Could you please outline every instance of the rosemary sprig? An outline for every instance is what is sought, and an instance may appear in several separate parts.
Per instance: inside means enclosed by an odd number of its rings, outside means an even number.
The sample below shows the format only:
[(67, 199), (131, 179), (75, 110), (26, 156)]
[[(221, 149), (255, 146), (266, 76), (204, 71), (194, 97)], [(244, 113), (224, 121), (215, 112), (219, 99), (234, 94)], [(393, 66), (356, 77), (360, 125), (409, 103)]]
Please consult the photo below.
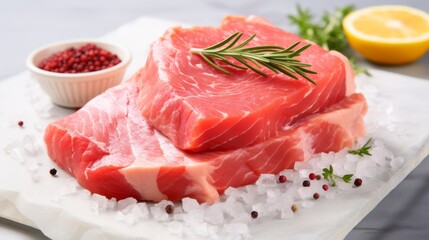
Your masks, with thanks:
[[(268, 76), (260, 69), (264, 66), (277, 74), (282, 73), (294, 79), (298, 79), (298, 75), (315, 85), (317, 84), (306, 74), (316, 74), (316, 72), (309, 70), (310, 64), (303, 63), (298, 59), (295, 58), (312, 45), (310, 43), (295, 50), (294, 48), (298, 46), (300, 42), (295, 43), (286, 48), (279, 46), (273, 46), (267, 45), (250, 47), (246, 47), (247, 44), (255, 38), (256, 34), (254, 34), (240, 44), (238, 42), (244, 34), (240, 32), (236, 32), (222, 41), (206, 48), (190, 48), (191, 53), (200, 55), (205, 61), (215, 68), (227, 74), (230, 74), (230, 72), (216, 63), (216, 60), (223, 62), (233, 67), (245, 70), (245, 69), (249, 69), (263, 76)], [(233, 63), (228, 57), (235, 59), (239, 63)]]
[(297, 8), (297, 14), (288, 16), (291, 24), (297, 26), (299, 35), (304, 38), (313, 41), (327, 50), (335, 50), (341, 52), (351, 60), (350, 64), (357, 75), (362, 73), (369, 76), (371, 75), (366, 68), (357, 65), (352, 57), (353, 55), (348, 42), (343, 31), (342, 22), (345, 16), (351, 12), (356, 8), (352, 5), (349, 5), (342, 8), (336, 8), (333, 13), (326, 12), (323, 14), (321, 20), (315, 20), (311, 10), (302, 8), (298, 3)]
[(329, 167), (330, 168), (323, 168), (323, 172), (322, 174), (325, 180), (326, 180), (334, 187), (337, 185), (335, 181), (335, 179), (339, 179), (347, 183), (349, 183), (351, 180), (353, 176), (353, 174), (346, 174), (342, 176), (340, 176), (336, 174), (334, 174), (334, 170), (331, 164)]
[(372, 142), (372, 138), (370, 138), (361, 148), (357, 149), (353, 149), (348, 151), (348, 153), (362, 157), (365, 155), (372, 156), (370, 152), (369, 151), (371, 148), (373, 146), (369, 144)]

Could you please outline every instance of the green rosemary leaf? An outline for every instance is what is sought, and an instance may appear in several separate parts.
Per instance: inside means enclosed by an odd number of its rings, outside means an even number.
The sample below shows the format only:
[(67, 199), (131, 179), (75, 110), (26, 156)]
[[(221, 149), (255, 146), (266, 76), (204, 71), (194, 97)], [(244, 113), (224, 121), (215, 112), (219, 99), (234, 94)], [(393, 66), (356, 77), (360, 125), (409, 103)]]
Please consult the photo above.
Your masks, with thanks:
[(329, 181), (328, 175), (329, 176), (327, 172), (323, 172), (325, 173), (322, 173), (324, 179), (328, 181)]
[(353, 175), (354, 174), (346, 174), (342, 176), (335, 174), (334, 175), (334, 170), (332, 165), (330, 165), (329, 168), (324, 168), (322, 169), (323, 173), (322, 174), (325, 180), (329, 182), (333, 187), (337, 186), (335, 179), (339, 179), (345, 182), (346, 183), (350, 183), (352, 179)]
[(350, 182), (352, 177), (353, 177), (353, 174), (347, 174), (342, 177), (342, 178), (344, 182), (349, 183)]
[(372, 156), (370, 152), (368, 151), (373, 147), (370, 145), (372, 141), (372, 138), (371, 138), (367, 140), (367, 141), (361, 148), (357, 149), (352, 149), (347, 152), (354, 155), (357, 155), (361, 157), (364, 157), (364, 155)]
[(231, 48), (232, 47), (236, 44), (241, 37), (242, 37), (243, 33), (239, 33), (231, 43), (226, 47), (222, 49), (224, 51)]
[(257, 73), (263, 76), (268, 76), (265, 73), (255, 68), (250, 65), (244, 60), (241, 58), (239, 58), (235, 57), (235, 59), (242, 63), (244, 65), (248, 68)]
[(246, 40), (244, 42), (237, 46), (233, 48), (234, 50), (237, 49), (243, 48), (245, 46), (252, 40), (253, 40), (256, 35), (257, 34), (254, 34)]
[(219, 48), (223, 46), (233, 39), (237, 37), (237, 36), (241, 33), (237, 32), (231, 35), (231, 36), (220, 42), (209, 47), (205, 48), (205, 50), (210, 50)]
[(257, 46), (253, 47), (249, 47), (240, 49), (243, 51), (255, 53), (266, 52), (273, 52), (283, 50), (284, 48), (277, 46)]
[(272, 71), (277, 74), (278, 72), (279, 74), (279, 71), (271, 65), (263, 62), (261, 64), (266, 67), (270, 69)]
[(216, 55), (215, 58), (221, 60), (219, 61), (223, 61), (225, 63), (237, 68), (243, 69), (243, 70), (247, 69), (247, 68), (233, 63), (226, 58), (220, 55)]
[(308, 44), (304, 46), (290, 54), (289, 57), (301, 56), (300, 55), (301, 51), (302, 52), (311, 46), (311, 44)]
[[(237, 44), (244, 33), (237, 32), (222, 41), (207, 48), (191, 48), (190, 52), (194, 54), (199, 54), (207, 62), (212, 66), (226, 74), (230, 74), (230, 72), (218, 65), (215, 60), (223, 62), (233, 67), (241, 69), (249, 69), (263, 76), (268, 76), (265, 72), (262, 71), (262, 67), (264, 66), (276, 74), (282, 73), (292, 78), (296, 79), (300, 76), (316, 86), (316, 83), (310, 78), (308, 74), (318, 74), (314, 71), (310, 70), (311, 64), (303, 63), (298, 59), (295, 58), (312, 45), (310, 44), (305, 45), (295, 50), (295, 49), (299, 44), (299, 42), (295, 43), (288, 47), (274, 46), (269, 45), (265, 46), (244, 47), (257, 36), (253, 34), (241, 43)], [(234, 63), (226, 57), (230, 57), (241, 63), (241, 65)]]
[(290, 67), (278, 64), (272, 63), (274, 64), (272, 64), (274, 68), (275, 68), (280, 72), (281, 72), (286, 75), (292, 78), (297, 79), (299, 78), (295, 75), (290, 72), (294, 72), (293, 71)]
[(257, 63), (259, 62), (251, 58), (247, 59), (253, 64), (259, 68), (261, 68), (261, 65), (264, 63), (266, 62), (261, 62)]
[(200, 55), (202, 56), (204, 60), (217, 69), (227, 74), (230, 74), (230, 72), (224, 69), (218, 65), (214, 63), (214, 61), (210, 58), (206, 56), (203, 54)]
[(240, 55), (244, 58), (249, 59), (253, 59), (259, 62), (263, 62), (268, 63), (271, 61), (263, 56), (265, 55), (263, 55), (254, 54), (248, 53), (250, 54), (244, 53), (243, 53)]

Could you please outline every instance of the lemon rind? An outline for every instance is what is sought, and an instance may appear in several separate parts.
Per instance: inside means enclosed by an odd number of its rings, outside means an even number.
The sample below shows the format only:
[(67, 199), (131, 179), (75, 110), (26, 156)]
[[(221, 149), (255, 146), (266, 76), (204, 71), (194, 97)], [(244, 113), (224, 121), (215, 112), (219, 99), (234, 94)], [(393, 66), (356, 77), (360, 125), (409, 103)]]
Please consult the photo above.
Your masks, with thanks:
[(346, 16), (343, 22), (345, 30), (355, 37), (365, 41), (370, 41), (380, 43), (403, 44), (415, 43), (420, 42), (429, 42), (429, 30), (428, 32), (417, 37), (395, 38), (386, 38), (370, 35), (363, 33), (356, 29), (353, 24), (354, 20), (355, 20), (364, 14), (378, 10), (406, 10), (416, 15), (420, 16), (424, 18), (429, 22), (429, 15), (425, 12), (411, 7), (400, 5), (386, 5), (384, 6), (376, 6), (370, 7), (355, 11)]

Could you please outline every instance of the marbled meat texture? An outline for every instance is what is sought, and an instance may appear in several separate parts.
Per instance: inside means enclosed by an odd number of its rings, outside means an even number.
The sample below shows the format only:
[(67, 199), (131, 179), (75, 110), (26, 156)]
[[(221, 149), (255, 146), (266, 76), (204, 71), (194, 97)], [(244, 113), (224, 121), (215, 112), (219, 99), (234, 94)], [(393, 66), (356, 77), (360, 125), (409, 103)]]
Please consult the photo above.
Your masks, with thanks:
[(317, 75), (309, 75), (318, 85), (313, 85), (301, 77), (297, 80), (282, 74), (275, 74), (266, 69), (262, 70), (270, 75), (266, 78), (252, 71), (235, 69), (224, 65), (232, 74), (225, 74), (212, 67), (199, 56), (189, 52), (191, 47), (204, 48), (222, 40), (237, 31), (244, 32), (242, 41), (254, 33), (258, 35), (248, 46), (261, 45), (275, 45), (287, 47), (297, 42), (302, 46), (310, 43), (295, 35), (285, 31), (258, 17), (246, 17), (229, 16), (224, 19), (219, 27), (172, 28), (161, 38), (153, 44), (142, 75), (138, 82), (139, 90), (138, 107), (148, 122), (171, 140), (175, 146), (181, 149), (197, 152), (208, 150), (229, 150), (254, 145), (265, 141), (279, 134), (285, 126), (292, 125), (304, 117), (322, 111), (341, 100), (354, 90), (347, 88), (347, 80), (354, 81), (346, 77), (347, 69), (341, 58), (314, 44), (297, 58), (312, 65), (310, 69), (317, 72)]
[(314, 153), (337, 151), (350, 146), (365, 133), (363, 118), (367, 108), (363, 94), (352, 94), (320, 113), (311, 115), (297, 122), (290, 127), (281, 131), (279, 135), (259, 144), (228, 151), (213, 151), (201, 153), (185, 152), (176, 148), (165, 136), (149, 125), (139, 110), (136, 102), (138, 91), (134, 81), (128, 81), (99, 96), (75, 113), (49, 125), (46, 130), (45, 139), (49, 156), (63, 169), (75, 177), (80, 184), (91, 192), (118, 199), (133, 197), (139, 200), (159, 201), (166, 198), (175, 201), (191, 196), (201, 202), (215, 202), (228, 186), (238, 187), (255, 182), (261, 173), (277, 173), (286, 168), (292, 168), (295, 162), (309, 160)]

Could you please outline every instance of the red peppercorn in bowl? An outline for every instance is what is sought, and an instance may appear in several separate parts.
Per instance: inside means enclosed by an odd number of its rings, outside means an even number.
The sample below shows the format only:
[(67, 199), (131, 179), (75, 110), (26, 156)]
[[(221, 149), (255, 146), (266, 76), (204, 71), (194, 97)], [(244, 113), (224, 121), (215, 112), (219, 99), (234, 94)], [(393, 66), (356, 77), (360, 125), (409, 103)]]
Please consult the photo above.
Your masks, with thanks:
[(27, 65), (32, 75), (40, 84), (42, 88), (50, 97), (54, 103), (61, 106), (74, 108), (81, 107), (93, 98), (108, 89), (120, 83), (127, 67), (131, 59), (130, 51), (119, 45), (99, 40), (75, 40), (51, 44), (40, 48), (31, 53), (27, 59)]

